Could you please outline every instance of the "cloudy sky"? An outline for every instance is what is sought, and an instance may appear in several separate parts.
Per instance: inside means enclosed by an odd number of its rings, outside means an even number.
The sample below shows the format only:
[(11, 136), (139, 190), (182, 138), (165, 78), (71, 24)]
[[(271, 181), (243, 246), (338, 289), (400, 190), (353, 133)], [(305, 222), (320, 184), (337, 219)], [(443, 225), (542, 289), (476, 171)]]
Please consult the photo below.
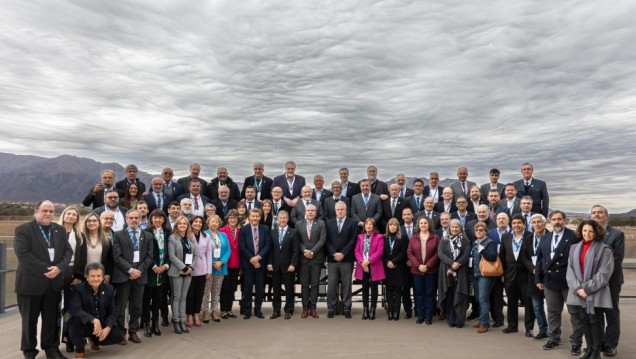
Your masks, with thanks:
[(594, 203), (605, 203), (613, 213), (635, 208), (636, 88), (636, 2), (514, 0), (479, 2), (452, 0), (422, 1), (98, 1), (1, 1), (0, 6), (0, 151), (51, 157), (66, 154), (125, 164), (136, 163), (144, 171), (157, 173), (165, 165), (173, 166), (178, 175), (185, 175), (190, 161), (201, 162), (205, 179), (213, 177), (217, 166), (225, 165), (238, 180), (250, 174), (253, 160), (265, 162), (267, 175), (281, 174), (285, 160), (295, 160), (302, 175), (324, 174), (328, 181), (336, 179), (339, 166), (349, 166), (354, 180), (362, 177), (368, 164), (378, 165), (380, 178), (387, 180), (398, 172), (425, 177), (432, 170), (453, 179), (458, 165), (469, 167), (469, 179), (484, 184), (491, 166), (502, 170), (502, 181), (518, 180), (520, 164), (528, 160), (535, 165), (535, 176), (548, 182), (554, 208), (585, 211)]

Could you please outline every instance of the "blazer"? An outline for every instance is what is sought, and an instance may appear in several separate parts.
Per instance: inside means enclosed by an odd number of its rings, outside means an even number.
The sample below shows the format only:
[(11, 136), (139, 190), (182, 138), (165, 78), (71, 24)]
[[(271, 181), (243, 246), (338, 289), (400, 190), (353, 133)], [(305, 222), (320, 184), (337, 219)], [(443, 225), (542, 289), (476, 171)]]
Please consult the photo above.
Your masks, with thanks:
[(283, 191), (283, 197), (285, 198), (292, 199), (300, 197), (302, 187), (306, 185), (305, 178), (299, 175), (295, 175), (293, 186), (293, 192), (290, 192), (289, 185), (287, 181), (287, 178), (285, 174), (280, 174), (282, 175), (277, 176), (273, 179), (272, 188), (277, 187), (281, 187)]
[(212, 275), (222, 275), (224, 276), (228, 274), (228, 261), (232, 253), (228, 239), (226, 234), (219, 229), (217, 232), (219, 238), (220, 250), (220, 257), (214, 257), (214, 252), (216, 245), (211, 233), (209, 229), (205, 232), (210, 236), (210, 240), (212, 252), (211, 251), (212, 265), (215, 261), (219, 261), (223, 262), (220, 270), (218, 270), (212, 266)]
[(518, 283), (527, 282), (528, 278), (528, 271), (525, 265), (524, 266), (522, 251), (523, 244), (526, 240), (525, 232), (522, 236), (522, 241), (517, 258), (515, 260), (513, 244), (514, 236), (510, 231), (502, 236), (499, 254), (504, 270), (504, 283), (506, 286)]
[(97, 292), (99, 299), (99, 312), (100, 318), (96, 318), (93, 314), (94, 308), (94, 291), (88, 283), (84, 282), (71, 287), (69, 311), (71, 317), (77, 317), (84, 324), (90, 323), (95, 319), (100, 319), (102, 328), (113, 328), (116, 324), (116, 316), (115, 291), (113, 285), (102, 283)]
[[(539, 238), (539, 244), (538, 242), (536, 251), (535, 252), (534, 233), (532, 232), (526, 232), (524, 240), (522, 246), (522, 250), (521, 254), (524, 265), (528, 273), (528, 296), (536, 298), (543, 298), (544, 295), (543, 292), (536, 287), (535, 274), (535, 265), (533, 261), (534, 256), (536, 261), (537, 254), (543, 236)], [(544, 235), (552, 232), (546, 231)]]
[[(320, 201), (318, 202), (322, 203), (325, 198), (331, 196), (333, 197), (333, 193), (330, 191), (324, 188), (320, 191), (321, 194)], [(312, 194), (311, 198), (314, 199), (316, 199), (316, 188), (312, 189)]]
[(509, 226), (505, 233), (503, 233), (500, 237), (498, 229), (499, 228), (496, 227), (489, 229), (487, 233), (488, 237), (492, 239), (497, 245), (498, 247), (497, 251), (499, 252), (499, 247), (502, 241), (502, 237), (507, 233), (510, 233), (512, 230)]
[[(358, 184), (354, 182), (348, 181), (346, 187), (346, 196), (349, 200), (350, 199), (355, 195), (361, 193), (361, 192), (360, 188)], [(343, 193), (345, 193), (345, 187), (343, 184)]]
[(210, 203), (214, 205), (216, 209), (216, 212), (220, 217), (223, 222), (225, 221), (225, 216), (229, 210), (234, 209), (236, 209), (237, 201), (230, 199), (229, 198), (224, 207), (222, 200), (218, 198), (216, 199), (211, 201)]
[(336, 253), (340, 253), (344, 255), (344, 259), (340, 262), (349, 263), (353, 263), (355, 259), (354, 251), (354, 247), (356, 243), (358, 231), (358, 223), (348, 217), (343, 218), (342, 227), (340, 233), (338, 230), (338, 218), (334, 217), (326, 221), (326, 234), (327, 262), (331, 263), (336, 262), (333, 256)]
[[(170, 267), (167, 272), (168, 277), (179, 277), (183, 270), (187, 267), (184, 261), (185, 257), (183, 249), (183, 245), (181, 239), (178, 235), (173, 234), (169, 236), (168, 245), (168, 251), (170, 262)], [(191, 250), (193, 257), (192, 263), (190, 266), (195, 269), (197, 268), (197, 263), (199, 259), (198, 248), (196, 241), (191, 243)], [(190, 274), (194, 276), (194, 271)]]
[(179, 183), (175, 181), (171, 181), (167, 184), (164, 180), (164, 187), (163, 192), (167, 195), (173, 198), (176, 198), (186, 193), (185, 189)]
[[(18, 261), (15, 284), (15, 290), (18, 295), (43, 295), (47, 289), (57, 292), (62, 291), (64, 280), (63, 275), (73, 255), (73, 250), (68, 241), (64, 227), (52, 222), (49, 227), (51, 244), (54, 249), (54, 260), (50, 260), (47, 244), (36, 220), (32, 220), (15, 228), (14, 249)], [(61, 273), (53, 279), (49, 279), (43, 275), (51, 265), (59, 268)]]
[[(151, 192), (145, 196), (144, 195), (144, 199), (148, 205), (148, 213), (150, 214), (154, 210), (158, 208), (157, 201), (156, 203), (155, 197), (153, 192)], [(161, 207), (160, 209), (164, 211), (167, 215), (170, 202), (173, 201), (173, 197), (165, 194), (166, 193), (162, 192), (158, 194), (161, 196)]]
[[(336, 218), (336, 214), (335, 209), (336, 201), (332, 195), (324, 199), (322, 203), (323, 215), (324, 220), (326, 221), (332, 218)], [(343, 201), (347, 205), (346, 214), (347, 217), (350, 217), (351, 210), (350, 199), (347, 197), (341, 196), (338, 201)]]
[[(101, 206), (101, 207), (95, 209), (92, 211), (98, 215), (102, 215), (100, 214), (106, 211), (106, 206)], [(125, 218), (127, 213), (128, 209), (122, 206), (118, 206), (119, 210)], [(125, 224), (124, 227), (125, 229), (127, 226), (127, 224)]]
[(406, 202), (403, 198), (398, 197), (396, 200), (396, 204), (394, 213), (392, 215), (391, 207), (391, 203), (393, 199), (390, 197), (385, 200), (381, 201), (382, 205), (382, 216), (378, 228), (382, 231), (380, 232), (385, 232), (386, 226), (388, 222), (391, 218), (396, 218), (401, 225), (403, 223), (402, 214), (403, 209), (405, 208)]
[[(425, 187), (424, 185), (423, 198), (432, 197), (434, 193), (431, 193), (431, 190), (430, 185), (426, 185)], [(444, 188), (445, 187), (437, 185), (437, 201), (439, 201), (442, 197), (442, 195)]]
[[(403, 199), (407, 198), (413, 195), (414, 194), (414, 190), (410, 188), (406, 187), (405, 187), (402, 189), (401, 187), (399, 197)], [(403, 194), (402, 192), (403, 190)]]
[(614, 257), (614, 270), (609, 282), (609, 286), (621, 286), (624, 282), (622, 263), (624, 258), (625, 246), (625, 236), (623, 232), (608, 225), (605, 230), (606, 230), (604, 243), (611, 248), (612, 248)]
[(405, 207), (409, 207), (412, 211), (414, 214), (424, 210), (424, 201), (426, 197), (422, 194), (420, 200), (419, 206), (418, 206), (415, 195), (413, 195), (405, 199), (406, 202)]
[[(477, 217), (475, 213), (467, 211), (465, 217), (464, 223), (462, 227), (465, 227), (466, 224), (471, 221), (477, 219)], [(457, 219), (461, 220), (460, 216), (458, 212), (459, 211), (456, 211), (451, 213), (451, 220), (453, 219)]]
[[(86, 238), (83, 238), (82, 234), (79, 235), (82, 237), (82, 243), (80, 244), (78, 243), (78, 248), (75, 252), (74, 277), (81, 280), (85, 280), (85, 268), (87, 264), (87, 252), (88, 250)], [(100, 263), (105, 267), (105, 271), (104, 275), (108, 275), (112, 276), (113, 267), (112, 244), (113, 243), (109, 243), (109, 245), (102, 245), (102, 250)]]
[(146, 192), (146, 187), (144, 183), (138, 178), (136, 178), (133, 182), (129, 182), (127, 178), (117, 181), (114, 187), (121, 192), (119, 193), (121, 194), (125, 194), (126, 189), (129, 184), (134, 182), (138, 187), (138, 193), (142, 193)]
[(453, 190), (454, 198), (455, 200), (458, 196), (462, 195), (468, 197), (471, 188), (476, 185), (476, 183), (471, 181), (465, 181), (466, 187), (466, 192), (465, 194), (463, 190), (461, 184), (459, 180), (456, 181), (450, 184), (450, 188)]
[(141, 276), (133, 282), (139, 285), (145, 285), (147, 282), (147, 272), (153, 265), (153, 241), (146, 231), (139, 229), (139, 263), (133, 264), (134, 254), (131, 237), (126, 229), (123, 230), (115, 232), (112, 245), (113, 257), (114, 265), (111, 283), (124, 283), (130, 280), (129, 269), (134, 268), (141, 271)]
[[(472, 200), (473, 199), (468, 198), (468, 203), (467, 210), (470, 212), (476, 213), (476, 207)], [(488, 202), (479, 197), (478, 201), (478, 205), (484, 204), (488, 205)]]
[[(201, 194), (198, 196), (202, 199), (200, 200), (204, 203), (199, 204), (202, 208), (208, 203), (210, 202), (209, 198), (206, 196), (202, 194)], [(176, 199), (179, 203), (182, 199), (186, 198), (190, 199), (191, 194), (189, 192), (187, 193), (182, 195), (176, 198), (178, 199)], [(193, 209), (194, 210), (195, 205), (193, 201), (192, 207)]]
[[(466, 225), (464, 229), (465, 232), (469, 239), (470, 239), (471, 245), (475, 242), (476, 238), (476, 236), (474, 231), (474, 227), (479, 221), (479, 219), (474, 219), (476, 220), (469, 221)], [(488, 226), (489, 230), (495, 227), (495, 221), (491, 221), (490, 218), (483, 222)]]
[[(408, 238), (404, 237), (396, 238), (392, 247), (388, 236), (384, 236), (383, 253), (382, 259), (384, 264), (385, 280), (385, 285), (392, 285), (403, 286), (407, 284), (405, 280), (405, 273), (408, 269), (405, 264), (407, 260)], [(390, 260), (395, 266), (395, 268), (390, 268), (386, 265)]]
[[(296, 227), (299, 237), (300, 252), (299, 256), (301, 265), (318, 263), (322, 264), (325, 260), (325, 252), (323, 248), (326, 242), (326, 228), (325, 223), (321, 220), (315, 219), (312, 225), (311, 233), (311, 237), (308, 237), (307, 232), (307, 220), (303, 219)], [(307, 259), (303, 254), (306, 249), (307, 249), (314, 253), (314, 257), (311, 259)]]
[[(481, 197), (483, 201), (487, 202), (488, 201), (487, 197), (491, 187), (490, 183), (486, 183), (486, 184), (481, 185), (480, 189), (481, 193)], [(501, 183), (497, 183), (497, 190), (500, 196), (500, 198), (505, 198), (505, 185)]]
[(250, 261), (251, 258), (257, 255), (261, 257), (261, 266), (266, 265), (267, 260), (271, 246), (270, 229), (263, 225), (259, 224), (258, 227), (258, 240), (259, 248), (258, 253), (255, 252), (254, 241), (251, 224), (248, 224), (242, 227), (239, 234), (240, 268), (254, 268)]
[[(441, 224), (439, 219), (440, 215), (441, 214), (435, 211), (431, 211), (431, 221), (432, 219), (434, 229), (435, 229), (439, 228)], [(422, 210), (422, 211), (415, 213), (414, 216), (413, 222), (416, 224), (421, 216), (425, 216), (427, 215), (426, 210)]]
[(266, 176), (263, 176), (259, 184), (258, 189), (256, 185), (255, 176), (249, 176), (244, 179), (243, 186), (240, 194), (240, 198), (245, 198), (245, 190), (247, 186), (252, 186), (256, 189), (257, 195), (256, 199), (259, 199), (258, 193), (260, 193), (260, 200), (268, 199), (272, 199), (271, 193), (273, 181), (272, 179)]
[(198, 243), (195, 242), (197, 259), (196, 260), (196, 267), (193, 262), (193, 268), (192, 276), (199, 276), (212, 273), (212, 257), (213, 255), (212, 250), (211, 239), (209, 235), (206, 231), (201, 231), (200, 234)]
[(568, 228), (564, 228), (564, 230), (560, 233), (561, 237), (552, 257), (551, 250), (553, 233), (547, 233), (542, 237), (537, 256), (537, 262), (535, 272), (535, 283), (542, 283), (547, 288), (551, 290), (560, 290), (568, 288), (566, 278), (566, 274), (571, 245), (582, 241), (576, 237), (574, 232)]
[[(374, 232), (371, 237), (368, 259), (370, 263), (370, 275), (372, 281), (377, 281), (385, 279), (384, 265), (383, 264), (382, 258), (384, 250), (384, 239), (381, 233)], [(365, 237), (365, 233), (359, 233), (355, 249), (356, 266), (354, 275), (357, 280), (362, 280), (363, 276), (363, 271), (361, 263), (365, 260), (363, 254), (364, 243)]]
[[(305, 219), (305, 199), (299, 198), (298, 202), (292, 209), (290, 215), (290, 222), (293, 227), (295, 227), (296, 223), (301, 221)], [(321, 203), (314, 199), (309, 199), (309, 203), (316, 206), (317, 212), (316, 219), (323, 219), (323, 213)]]
[(352, 219), (357, 223), (363, 222), (366, 218), (370, 217), (374, 219), (378, 223), (381, 218), (383, 213), (381, 201), (379, 196), (375, 194), (371, 193), (369, 195), (368, 204), (369, 205), (365, 206), (363, 195), (361, 192), (352, 198), (351, 215)]
[(379, 196), (383, 194), (389, 196), (390, 194), (388, 187), (388, 185), (384, 182), (378, 179), (370, 184), (371, 192)]
[[(106, 190), (101, 191), (97, 193), (93, 193), (93, 188), (91, 188), (85, 198), (83, 199), (82, 204), (87, 207), (92, 205), (93, 210), (97, 208), (101, 207), (105, 205), (104, 201), (104, 197), (106, 192)], [(113, 190), (114, 188), (119, 193), (120, 197), (123, 197), (123, 192), (113, 186)]]
[[(177, 182), (183, 189), (182, 195), (183, 194), (188, 194), (189, 192), (189, 185), (192, 179), (191, 175), (186, 177), (178, 178)], [(199, 177), (198, 180), (200, 181), (201, 187), (201, 191), (205, 191), (206, 187), (207, 189), (208, 182), (203, 179)], [(179, 198), (179, 196), (176, 197)]]
[(530, 196), (533, 200), (532, 208), (531, 211), (533, 212), (540, 213), (547, 217), (549, 209), (549, 196), (546, 183), (544, 181), (532, 178), (530, 182), (530, 187), (526, 193), (525, 187), (525, 183), (524, 178), (514, 182), (517, 192), (517, 197), (521, 198), (526, 195)]
[[(144, 231), (146, 231), (153, 241), (153, 262), (150, 268), (151, 269), (155, 266), (159, 266), (167, 263), (170, 267), (170, 262), (168, 252), (168, 243), (170, 235), (170, 231), (163, 230), (163, 256), (160, 255), (159, 240), (155, 235), (153, 228), (148, 228)], [(156, 287), (157, 286), (169, 284), (169, 280), (167, 274), (167, 270), (159, 274), (155, 273), (153, 270), (148, 270), (148, 280), (146, 286)]]
[(498, 204), (506, 213), (508, 213), (509, 217), (517, 213), (521, 213), (520, 204), (520, 199), (516, 196), (513, 200), (513, 204), (512, 208), (508, 208), (508, 202), (507, 198), (502, 199)]
[(227, 237), (230, 250), (230, 254), (229, 258), (226, 263), (228, 268), (237, 269), (240, 267), (240, 250), (239, 243), (240, 227), (236, 227), (236, 234), (233, 238), (232, 232), (228, 224), (217, 231), (224, 233)]
[[(210, 200), (214, 200), (219, 198), (218, 191), (219, 185), (219, 181), (218, 177), (214, 177), (205, 188), (205, 194)], [(227, 177), (226, 184), (230, 191), (229, 198), (238, 201), (241, 199), (241, 192), (240, 192), (237, 184), (233, 181), (231, 177)]]
[[(436, 203), (435, 204), (433, 210), (439, 213), (447, 212), (445, 211), (445, 206), (443, 200)], [(457, 208), (455, 204), (455, 200), (453, 199), (451, 202), (449, 211), (448, 212), (451, 213), (457, 211)]]
[[(411, 266), (411, 273), (415, 275), (437, 274), (439, 262), (438, 250), (440, 239), (436, 234), (429, 232), (429, 236), (426, 245), (426, 259), (423, 263), (421, 241), (419, 235), (419, 231), (416, 231), (410, 239), (407, 251), (407, 256)], [(426, 273), (419, 272), (419, 266), (422, 264), (426, 265), (428, 269)]]
[(287, 226), (283, 238), (279, 238), (279, 228), (271, 229), (272, 247), (267, 262), (267, 263), (273, 267), (273, 271), (281, 271), (287, 274), (289, 265), (297, 266), (299, 258), (299, 241), (298, 232), (293, 228)]

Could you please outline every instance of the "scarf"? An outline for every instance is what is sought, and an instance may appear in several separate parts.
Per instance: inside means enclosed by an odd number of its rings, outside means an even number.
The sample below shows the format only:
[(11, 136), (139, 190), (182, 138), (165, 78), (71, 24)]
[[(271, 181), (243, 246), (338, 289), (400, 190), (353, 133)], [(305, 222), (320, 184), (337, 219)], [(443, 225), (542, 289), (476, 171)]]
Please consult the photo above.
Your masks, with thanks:
[[(587, 252), (584, 261), (584, 273), (581, 273), (581, 268), (578, 264), (578, 257), (579, 259), (583, 248), (583, 242), (580, 242), (576, 247), (573, 254), (575, 255), (571, 260), (577, 262), (573, 265), (574, 269), (574, 274), (577, 281), (581, 283), (587, 282), (591, 279), (598, 269), (599, 264), (603, 249), (602, 245), (598, 241), (594, 241)], [(585, 302), (585, 309), (588, 314), (595, 314), (594, 305), (594, 294), (588, 293)]]
[(459, 235), (451, 236), (449, 239), (451, 252), (453, 260), (455, 260), (459, 257), (461, 248), (461, 242), (462, 238), (461, 234)]

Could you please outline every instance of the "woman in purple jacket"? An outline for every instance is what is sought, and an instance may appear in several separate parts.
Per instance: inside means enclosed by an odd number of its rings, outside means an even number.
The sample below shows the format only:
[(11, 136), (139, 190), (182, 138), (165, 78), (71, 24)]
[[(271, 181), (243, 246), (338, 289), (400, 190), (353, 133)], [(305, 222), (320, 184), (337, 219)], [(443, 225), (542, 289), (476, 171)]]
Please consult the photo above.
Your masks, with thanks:
[[(376, 224), (373, 218), (367, 218), (364, 222), (364, 229), (363, 233), (359, 234), (355, 250), (356, 263), (355, 278), (362, 281), (363, 306), (364, 310), (362, 318), (364, 320), (369, 319), (374, 321), (378, 295), (378, 282), (386, 278), (382, 259), (384, 243), (384, 236), (376, 231)], [(371, 305), (369, 308), (369, 291), (371, 291)]]
[(201, 310), (205, 287), (206, 280), (211, 278), (212, 268), (212, 255), (211, 238), (206, 232), (202, 230), (203, 226), (203, 217), (196, 215), (190, 219), (191, 229), (196, 241), (197, 253), (196, 264), (192, 273), (192, 280), (188, 292), (186, 302), (186, 311), (187, 317), (185, 326), (191, 328), (192, 326), (201, 327), (202, 325), (199, 315)]

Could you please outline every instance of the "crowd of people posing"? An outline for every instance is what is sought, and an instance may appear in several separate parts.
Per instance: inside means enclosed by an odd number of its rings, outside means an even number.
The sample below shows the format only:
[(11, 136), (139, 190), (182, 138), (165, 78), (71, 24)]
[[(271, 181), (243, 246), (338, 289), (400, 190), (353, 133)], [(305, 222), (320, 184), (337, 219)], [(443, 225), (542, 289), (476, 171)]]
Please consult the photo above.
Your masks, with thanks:
[[(162, 327), (171, 326), (174, 334), (183, 334), (208, 322), (238, 317), (233, 307), (240, 283), (239, 315), (244, 319), (265, 318), (262, 307), (267, 292), (272, 298), (271, 319), (291, 319), (295, 313), (295, 284), (300, 281), (302, 310), (299, 318), (319, 318), (317, 307), (322, 269), (327, 268), (326, 316), (352, 318), (352, 286), (355, 280), (361, 285), (363, 321), (378, 318), (379, 286), (384, 286), (386, 320), (414, 319), (417, 324), (431, 325), (434, 319), (445, 320), (449, 327), (462, 328), (472, 319), (477, 333), (484, 333), (497, 326), (506, 334), (519, 332), (518, 306), (524, 306), (524, 335), (535, 340), (546, 340), (542, 349), (551, 350), (561, 344), (561, 312), (566, 304), (572, 324), (571, 354), (591, 358), (616, 355), (620, 328), (618, 301), (622, 280), (623, 233), (607, 225), (608, 211), (602, 206), (593, 206), (590, 219), (582, 221), (574, 231), (566, 227), (566, 213), (553, 209), (546, 218), (548, 196), (545, 183), (526, 175), (529, 164), (522, 165), (522, 182), (498, 186), (494, 170), (485, 196), (479, 187), (466, 181), (467, 169), (459, 168), (457, 185), (444, 189), (432, 181), (426, 186), (418, 179), (411, 190), (399, 182), (390, 186), (376, 179), (377, 169), (370, 165), (368, 177), (355, 184), (348, 181), (348, 170), (327, 190), (322, 187), (322, 176), (315, 176), (313, 190), (295, 171), (295, 164), (288, 162), (284, 174), (268, 181), (259, 162), (254, 165), (255, 175), (247, 178), (241, 193), (226, 173), (205, 184), (191, 173), (186, 188), (166, 177), (152, 179), (152, 190), (146, 193), (144, 183), (129, 175), (121, 189), (115, 188), (113, 171), (103, 171), (101, 181), (90, 192), (83, 204), (94, 206), (94, 211), (81, 219), (78, 207), (68, 206), (61, 214), (58, 227), (66, 234), (61, 251), (49, 244), (50, 265), (60, 268), (64, 282), (64, 313), (63, 338), (68, 352), (75, 352), (78, 359), (84, 357), (86, 336), (94, 350), (105, 344), (140, 343), (139, 328), (145, 337), (162, 334)], [(51, 225), (40, 211), (50, 202), (38, 205), (35, 222), (45, 240), (51, 240)], [(23, 353), (32, 353), (23, 337)], [(505, 289), (507, 304), (506, 319), (503, 314)], [(200, 192), (202, 188), (216, 198), (211, 199)], [(20, 263), (22, 259), (19, 245), (15, 245)], [(479, 196), (470, 196), (476, 186)], [(583, 337), (588, 348), (582, 350)]]

